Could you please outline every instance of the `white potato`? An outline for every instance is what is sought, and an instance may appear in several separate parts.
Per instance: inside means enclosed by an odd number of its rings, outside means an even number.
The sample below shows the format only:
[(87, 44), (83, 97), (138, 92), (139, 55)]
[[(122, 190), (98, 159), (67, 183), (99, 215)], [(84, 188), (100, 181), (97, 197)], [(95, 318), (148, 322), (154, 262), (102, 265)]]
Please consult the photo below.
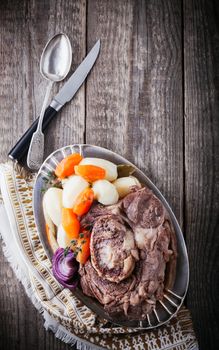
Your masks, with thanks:
[(45, 209), (48, 215), (52, 221), (56, 226), (59, 226), (61, 222), (62, 201), (62, 194), (63, 190), (58, 188), (50, 187), (46, 192), (43, 198), (43, 201)]
[(57, 233), (57, 240), (58, 246), (62, 248), (66, 248), (66, 247), (71, 245), (71, 240), (67, 235), (62, 225), (61, 224), (58, 228)]
[(52, 221), (46, 210), (45, 203), (44, 199), (43, 201), (43, 210), (46, 226), (47, 224), (46, 234), (47, 232), (47, 238), (51, 248), (54, 253), (58, 248), (58, 245), (56, 239), (56, 227)]
[(45, 199), (45, 195), (44, 195), (42, 203), (43, 207), (43, 210), (45, 222), (51, 229), (51, 230), (55, 232), (55, 226), (47, 212), (46, 207)]
[(71, 175), (71, 176), (65, 178), (61, 180), (62, 186), (64, 189), (64, 185), (75, 175)]
[(113, 183), (117, 190), (119, 194), (119, 197), (122, 198), (127, 195), (131, 191), (131, 187), (136, 186), (142, 187), (139, 181), (136, 177), (132, 176), (127, 176), (129, 177), (123, 177), (116, 179)]
[(74, 175), (75, 176), (71, 176), (68, 181), (64, 184), (63, 191), (63, 206), (66, 208), (71, 208), (73, 207), (78, 196), (83, 190), (89, 187), (89, 183), (84, 179), (80, 176)]
[(95, 197), (98, 201), (99, 202), (105, 205), (111, 205), (117, 203), (119, 198), (118, 192), (113, 184), (106, 180), (98, 180), (93, 183), (93, 189)]
[(80, 165), (93, 165), (98, 166), (102, 168), (106, 171), (105, 179), (109, 181), (113, 181), (114, 180), (118, 177), (117, 166), (113, 163), (107, 160), (99, 158), (84, 158), (80, 163)]

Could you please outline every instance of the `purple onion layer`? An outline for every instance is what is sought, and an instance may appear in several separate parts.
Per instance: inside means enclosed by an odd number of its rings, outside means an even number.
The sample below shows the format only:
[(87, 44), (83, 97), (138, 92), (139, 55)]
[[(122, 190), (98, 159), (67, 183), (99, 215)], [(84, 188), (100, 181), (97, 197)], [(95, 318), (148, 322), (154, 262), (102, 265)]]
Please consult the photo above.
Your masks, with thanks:
[(71, 290), (75, 289), (78, 283), (78, 271), (79, 265), (74, 256), (74, 253), (69, 249), (67, 253), (65, 253), (65, 249), (63, 248), (58, 248), (55, 253), (52, 260), (52, 269), (54, 277), (58, 280), (58, 282), (64, 286), (65, 287), (70, 289)]

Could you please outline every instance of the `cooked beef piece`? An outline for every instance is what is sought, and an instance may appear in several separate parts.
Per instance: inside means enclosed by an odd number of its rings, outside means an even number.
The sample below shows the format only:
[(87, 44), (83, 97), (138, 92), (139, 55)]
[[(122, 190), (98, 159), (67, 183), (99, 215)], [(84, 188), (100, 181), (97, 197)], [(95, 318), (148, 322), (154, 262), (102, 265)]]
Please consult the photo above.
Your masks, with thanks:
[(97, 219), (100, 216), (108, 214), (108, 210), (107, 206), (104, 206), (96, 201), (95, 200), (87, 214), (83, 215), (81, 220), (80, 223), (82, 227), (90, 226), (92, 227)]
[[(79, 272), (81, 276), (81, 286), (85, 294), (95, 297), (99, 302), (103, 304), (106, 311), (112, 315), (125, 315), (130, 319), (145, 319), (147, 314), (155, 307), (156, 301), (163, 298), (164, 286), (171, 289), (175, 276), (177, 251), (175, 234), (169, 217), (164, 207), (157, 197), (147, 187), (132, 192), (115, 206), (94, 208), (93, 211), (99, 215), (93, 215), (93, 235), (91, 246), (91, 260), (81, 267)], [(126, 249), (121, 251), (121, 247), (124, 247), (124, 240), (125, 232), (133, 231), (135, 242), (138, 249), (139, 256), (139, 260), (135, 259), (135, 267), (130, 276), (122, 280), (118, 283), (106, 279), (107, 273), (110, 273), (110, 277), (118, 273), (115, 267), (110, 271), (110, 267), (120, 261), (124, 262), (124, 258), (129, 250)], [(121, 263), (119, 265), (121, 274)], [(118, 246), (118, 250), (113, 248)]]
[(138, 251), (135, 244), (133, 231), (127, 227), (120, 216), (112, 214), (99, 217), (93, 226), (90, 245), (91, 255), (91, 261), (99, 276), (104, 278), (110, 281), (118, 283), (129, 276), (132, 272), (135, 266), (135, 261), (138, 260)]
[(155, 228), (162, 224), (164, 220), (165, 215), (165, 211), (163, 205), (159, 200), (152, 192), (149, 188), (145, 187), (129, 194), (123, 199), (122, 203), (122, 207), (132, 225), (132, 226), (136, 226), (144, 228)]
[(99, 276), (97, 272), (92, 265), (90, 260), (88, 260), (85, 265), (81, 265), (79, 272), (81, 276), (80, 281), (81, 286), (85, 294), (95, 297), (99, 300), (100, 303), (105, 305), (117, 300), (119, 301), (122, 297), (130, 291), (128, 290), (133, 290), (135, 286), (136, 277), (133, 275), (117, 284), (118, 283), (111, 282)]
[[(177, 259), (177, 242), (175, 233), (172, 225), (170, 219), (168, 219), (164, 222), (163, 226), (170, 232), (170, 239), (168, 248), (164, 253), (164, 257), (166, 262), (165, 277), (164, 284), (166, 289), (171, 289), (175, 280), (176, 269)], [(162, 248), (163, 250), (163, 245)]]
[(140, 260), (136, 262), (134, 271), (130, 276), (119, 283), (111, 282), (103, 277), (100, 277), (95, 269), (89, 260), (83, 267), (81, 267), (79, 272), (81, 276), (81, 285), (85, 294), (96, 298), (103, 304), (106, 311), (112, 315), (120, 315), (124, 314), (131, 320), (137, 319), (141, 320), (145, 319), (147, 314), (155, 307), (156, 301), (163, 298), (166, 263), (171, 259), (175, 259), (173, 251), (170, 248), (170, 242), (172, 234), (168, 221), (165, 221), (163, 226), (158, 228), (153, 245), (149, 245), (145, 250), (140, 250)]
[(122, 213), (120, 208), (122, 204), (122, 201), (120, 201), (116, 204), (115, 205), (105, 206), (101, 204), (96, 201), (95, 200), (88, 212), (88, 213), (83, 216), (82, 217), (80, 222), (81, 224), (81, 226), (89, 226), (92, 228), (94, 224), (99, 217), (104, 215), (113, 214), (122, 216)]

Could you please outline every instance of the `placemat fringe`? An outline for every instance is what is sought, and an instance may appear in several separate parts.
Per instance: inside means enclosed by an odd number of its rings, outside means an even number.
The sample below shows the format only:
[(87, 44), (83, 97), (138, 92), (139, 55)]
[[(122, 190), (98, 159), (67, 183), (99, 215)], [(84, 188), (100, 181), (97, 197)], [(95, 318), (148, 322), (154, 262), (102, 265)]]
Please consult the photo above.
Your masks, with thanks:
[(195, 334), (191, 317), (186, 310), (187, 309), (181, 308), (180, 312), (181, 316), (181, 328), (187, 347), (188, 350), (194, 350), (198, 349), (198, 345)]
[(13, 167), (14, 170), (21, 176), (22, 176), (22, 178), (26, 179), (26, 180), (32, 177), (33, 175), (28, 169), (23, 166), (22, 166), (16, 161), (10, 160), (10, 159), (4, 164), (8, 164)]
[(75, 336), (71, 333), (67, 332), (60, 324), (56, 329), (51, 326), (51, 317), (45, 310), (35, 296), (35, 291), (30, 283), (22, 271), (18, 264), (14, 264), (14, 260), (11, 254), (7, 248), (0, 234), (1, 243), (4, 255), (20, 283), (21, 282), (25, 289), (26, 294), (30, 299), (38, 311), (42, 314), (45, 321), (44, 324), (45, 329), (47, 330), (49, 329), (54, 332), (54, 335), (59, 339), (72, 346), (76, 345), (78, 350), (91, 350), (104, 349), (99, 347), (88, 344), (83, 343)]
[(85, 340), (83, 340), (83, 342), (75, 335), (66, 330), (63, 326), (55, 322), (53, 318), (52, 320), (51, 317), (45, 310), (43, 315), (45, 320), (44, 326), (46, 330), (50, 330), (54, 333), (55, 337), (68, 344), (72, 346), (76, 345), (77, 350), (103, 350), (105, 349), (96, 345), (93, 345), (89, 343)]
[(44, 310), (40, 302), (36, 297), (35, 295), (35, 291), (32, 286), (30, 282), (25, 275), (19, 266), (20, 265), (15, 264), (14, 261), (13, 257), (7, 248), (3, 240), (2, 241), (1, 233), (0, 236), (3, 253), (8, 262), (11, 267), (17, 278), (22, 284), (28, 297), (29, 297), (33, 304), (40, 313), (43, 313)]

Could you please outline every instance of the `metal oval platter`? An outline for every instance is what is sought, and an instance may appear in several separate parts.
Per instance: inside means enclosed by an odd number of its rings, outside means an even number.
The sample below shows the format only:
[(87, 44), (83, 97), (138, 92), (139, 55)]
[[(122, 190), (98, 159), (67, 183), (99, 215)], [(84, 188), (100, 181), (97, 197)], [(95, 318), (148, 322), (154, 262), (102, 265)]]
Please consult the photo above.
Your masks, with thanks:
[(52, 258), (52, 253), (45, 231), (45, 223), (42, 206), (42, 189), (46, 187), (46, 178), (49, 174), (63, 158), (73, 153), (79, 153), (84, 157), (91, 157), (102, 158), (111, 161), (116, 164), (128, 164), (135, 167), (134, 175), (138, 178), (140, 182), (148, 186), (162, 202), (169, 214), (176, 234), (178, 255), (177, 260), (175, 280), (171, 289), (165, 289), (163, 300), (156, 303), (156, 307), (143, 321), (129, 320), (126, 317), (113, 319), (104, 309), (102, 305), (96, 300), (83, 294), (82, 290), (78, 286), (73, 293), (86, 305), (97, 314), (101, 317), (106, 319), (118, 325), (130, 327), (136, 327), (148, 329), (160, 326), (170, 320), (178, 311), (185, 297), (187, 291), (189, 278), (189, 268), (187, 252), (183, 236), (178, 223), (169, 205), (163, 196), (157, 188), (146, 175), (131, 163), (121, 156), (109, 150), (96, 146), (85, 144), (76, 144), (61, 148), (52, 153), (43, 163), (37, 175), (34, 190), (34, 211), (35, 219), (40, 238), (45, 249), (50, 259)]

